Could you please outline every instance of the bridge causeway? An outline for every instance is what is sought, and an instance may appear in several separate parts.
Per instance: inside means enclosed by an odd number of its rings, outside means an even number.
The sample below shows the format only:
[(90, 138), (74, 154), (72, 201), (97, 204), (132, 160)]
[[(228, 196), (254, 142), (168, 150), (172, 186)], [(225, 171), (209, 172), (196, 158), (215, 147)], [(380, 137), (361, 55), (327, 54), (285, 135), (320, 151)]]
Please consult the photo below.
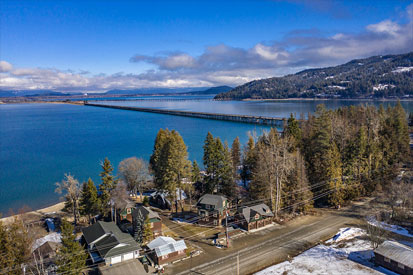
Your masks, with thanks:
[(85, 102), (84, 105), (86, 106), (90, 106), (107, 108), (145, 112), (162, 114), (171, 115), (191, 117), (206, 119), (220, 120), (237, 122), (254, 124), (263, 125), (278, 126), (282, 126), (284, 121), (287, 119), (283, 118), (267, 117), (260, 116), (238, 115), (227, 114), (209, 113), (199, 112), (185, 111), (171, 110), (148, 108), (135, 107), (127, 106), (120, 106), (112, 105), (100, 104)]

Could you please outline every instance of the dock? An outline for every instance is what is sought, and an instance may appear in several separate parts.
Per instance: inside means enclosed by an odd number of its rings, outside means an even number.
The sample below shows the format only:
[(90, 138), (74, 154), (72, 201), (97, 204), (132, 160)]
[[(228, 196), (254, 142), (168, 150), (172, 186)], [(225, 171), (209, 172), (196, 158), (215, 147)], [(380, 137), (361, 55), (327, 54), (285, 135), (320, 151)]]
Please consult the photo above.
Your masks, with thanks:
[(219, 120), (236, 122), (254, 124), (261, 125), (278, 126), (282, 126), (286, 120), (285, 118), (268, 117), (258, 116), (241, 115), (227, 114), (211, 113), (199, 112), (186, 111), (170, 110), (150, 108), (146, 108), (126, 106), (109, 105), (103, 104), (99, 104), (84, 102), (84, 106), (90, 106), (117, 109), (135, 111), (153, 113), (169, 115), (182, 116), (198, 118)]

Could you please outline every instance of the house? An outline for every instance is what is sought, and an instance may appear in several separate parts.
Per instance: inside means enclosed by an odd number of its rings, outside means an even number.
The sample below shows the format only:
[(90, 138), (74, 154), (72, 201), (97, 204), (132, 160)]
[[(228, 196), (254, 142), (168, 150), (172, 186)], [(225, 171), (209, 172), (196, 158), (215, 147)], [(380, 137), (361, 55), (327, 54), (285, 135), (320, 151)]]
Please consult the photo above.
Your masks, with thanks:
[(82, 229), (83, 237), (87, 244), (88, 250), (93, 263), (105, 262), (106, 265), (109, 265), (122, 262), (133, 259), (138, 258), (140, 246), (136, 242), (129, 234), (121, 232), (121, 231), (114, 222), (108, 222), (99, 221), (94, 224), (86, 228)]
[[(157, 191), (151, 195), (149, 200), (150, 204), (161, 209), (166, 209), (171, 210), (172, 208), (172, 203), (170, 199), (169, 193), (165, 191)], [(185, 193), (182, 189), (177, 188), (176, 191), (176, 199), (178, 203), (181, 200), (185, 200), (187, 197)]]
[(187, 247), (184, 240), (175, 241), (173, 238), (161, 236), (150, 242), (147, 246), (150, 250), (148, 256), (152, 259), (155, 264), (160, 265), (180, 259), (186, 256)]
[(50, 241), (46, 241), (35, 249), (33, 250), (32, 255), (37, 261), (41, 258), (44, 260), (48, 259), (48, 262), (52, 262), (52, 261), (56, 256), (57, 252), (58, 252), (61, 245), (61, 243), (57, 242)]
[(270, 209), (267, 205), (262, 203), (257, 205), (247, 207), (243, 207), (238, 210), (236, 216), (236, 223), (245, 230), (249, 231), (253, 229), (257, 229), (265, 226), (271, 223), (274, 215)]
[(205, 194), (198, 201), (196, 205), (198, 209), (198, 217), (199, 215), (198, 223), (204, 225), (221, 226), (222, 221), (227, 213), (227, 209), (229, 208), (229, 203), (228, 199), (221, 195)]
[(400, 274), (406, 274), (413, 275), (413, 248), (399, 243), (394, 241), (385, 241), (374, 250), (375, 258), (375, 263), (385, 268)]
[(149, 219), (149, 221), (153, 236), (155, 238), (161, 235), (162, 235), (162, 222), (160, 217), (157, 213), (153, 211), (148, 207), (142, 206), (140, 206), (132, 210), (132, 223), (136, 222), (139, 215), (142, 215), (143, 218), (146, 222), (147, 216)]
[(133, 202), (129, 200), (125, 200), (125, 202), (123, 205), (123, 206), (118, 213), (119, 217), (119, 221), (126, 220), (127, 220), (130, 222), (132, 222), (132, 212), (135, 207), (135, 202)]

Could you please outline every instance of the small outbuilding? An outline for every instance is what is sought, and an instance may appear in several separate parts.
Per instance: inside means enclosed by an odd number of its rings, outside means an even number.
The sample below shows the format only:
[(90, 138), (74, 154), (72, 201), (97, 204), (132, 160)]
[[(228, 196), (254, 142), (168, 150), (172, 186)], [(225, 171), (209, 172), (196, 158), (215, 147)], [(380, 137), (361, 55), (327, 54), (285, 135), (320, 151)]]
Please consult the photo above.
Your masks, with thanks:
[(148, 256), (152, 259), (155, 264), (160, 265), (174, 261), (185, 257), (186, 253), (187, 247), (184, 240), (177, 241), (170, 237), (161, 236), (150, 242), (147, 246), (150, 250)]
[(375, 263), (385, 268), (403, 275), (413, 275), (413, 248), (394, 241), (385, 241), (374, 250), (375, 258)]
[(132, 214), (132, 224), (134, 224), (139, 220), (137, 220), (139, 215), (141, 215), (145, 221), (146, 222), (148, 217), (151, 230), (154, 238), (158, 237), (158, 236), (162, 235), (162, 221), (160, 217), (157, 212), (153, 211), (148, 207), (142, 206), (138, 206), (137, 208), (133, 209)]

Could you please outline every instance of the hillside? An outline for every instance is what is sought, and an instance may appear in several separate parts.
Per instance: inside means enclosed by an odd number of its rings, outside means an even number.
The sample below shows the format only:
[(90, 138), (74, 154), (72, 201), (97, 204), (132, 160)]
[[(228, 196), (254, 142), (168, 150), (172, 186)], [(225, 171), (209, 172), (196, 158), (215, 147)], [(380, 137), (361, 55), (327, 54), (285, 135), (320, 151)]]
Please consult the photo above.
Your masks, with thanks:
[(295, 74), (252, 81), (237, 87), (226, 93), (219, 94), (214, 98), (219, 100), (240, 99), (269, 99), (292, 98), (312, 98), (316, 97), (331, 98), (368, 98), (413, 97), (413, 52), (399, 55), (376, 56), (364, 59), (354, 60), (339, 66), (325, 68), (304, 70)]
[(218, 87), (214, 87), (204, 90), (195, 91), (187, 92), (180, 93), (180, 94), (189, 95), (211, 95), (228, 92), (234, 88), (227, 86), (216, 86)]

